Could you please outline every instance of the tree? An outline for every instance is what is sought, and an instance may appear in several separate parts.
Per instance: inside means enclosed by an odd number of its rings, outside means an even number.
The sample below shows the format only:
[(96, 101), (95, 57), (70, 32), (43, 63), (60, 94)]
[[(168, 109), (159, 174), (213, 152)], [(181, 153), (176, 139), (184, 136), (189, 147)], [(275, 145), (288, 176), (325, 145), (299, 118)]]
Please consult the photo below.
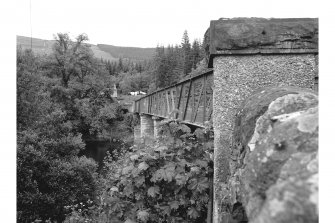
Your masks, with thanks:
[(122, 76), (122, 80), (119, 83), (121, 92), (122, 92), (125, 94), (135, 91), (142, 91), (147, 92), (149, 87), (150, 79), (150, 75), (145, 72), (141, 73), (137, 73), (135, 74), (125, 73), (121, 74), (120, 76)]
[(184, 74), (185, 76), (189, 73), (190, 73), (192, 67), (191, 56), (191, 46), (189, 40), (188, 34), (186, 30), (185, 29), (182, 39), (182, 43), (181, 43), (183, 55), (184, 70)]
[(192, 44), (191, 53), (191, 57), (192, 69), (196, 69), (197, 68), (197, 64), (200, 62), (201, 58), (201, 46), (199, 41), (198, 40), (194, 40)]
[(108, 71), (100, 59), (96, 59), (88, 52), (89, 48), (81, 44), (87, 37), (78, 37), (75, 43), (70, 40), (67, 35), (59, 34), (51, 57), (42, 58), (33, 54), (30, 50), (24, 51), (18, 49), (17, 58), (17, 174), (17, 222), (33, 222), (38, 219), (44, 222), (48, 220), (62, 222), (67, 214), (72, 211), (65, 208), (82, 203), (87, 207), (90, 202), (96, 202), (96, 194), (99, 190), (96, 170), (97, 166), (93, 160), (79, 157), (79, 152), (85, 148), (85, 139), (92, 138), (118, 136), (123, 140), (125, 133), (130, 133), (129, 129), (123, 123), (125, 118), (121, 106), (111, 98), (111, 90), (115, 82), (115, 78), (109, 75)]
[(18, 50), (17, 61), (17, 101), (18, 105), (17, 116), (18, 123), (17, 130), (17, 208), (18, 222), (32, 222), (38, 219), (44, 220), (51, 219), (60, 222), (64, 219), (67, 212), (63, 206), (70, 205), (77, 202), (84, 202), (88, 199), (94, 199), (97, 187), (94, 173), (97, 166), (93, 161), (83, 158), (77, 158), (79, 151), (83, 149), (85, 145), (80, 134), (76, 129), (75, 124), (69, 120), (67, 107), (57, 101), (52, 99), (50, 91), (52, 87), (60, 84), (59, 81), (49, 77), (45, 74), (41, 64), (41, 59), (33, 54), (31, 51), (24, 51)]
[(93, 63), (93, 53), (89, 46), (83, 43), (88, 40), (87, 34), (81, 34), (77, 37), (75, 42), (72, 41), (67, 33), (58, 33), (55, 37), (56, 42), (53, 47), (53, 53), (55, 60), (54, 67), (57, 73), (57, 75), (61, 77), (62, 84), (64, 87), (68, 87), (68, 83), (72, 75), (73, 76), (77, 76), (81, 81), (87, 75), (93, 71), (92, 65)]
[(124, 68), (123, 63), (123, 59), (121, 58), (119, 58), (118, 67), (117, 68), (119, 72), (122, 72)]

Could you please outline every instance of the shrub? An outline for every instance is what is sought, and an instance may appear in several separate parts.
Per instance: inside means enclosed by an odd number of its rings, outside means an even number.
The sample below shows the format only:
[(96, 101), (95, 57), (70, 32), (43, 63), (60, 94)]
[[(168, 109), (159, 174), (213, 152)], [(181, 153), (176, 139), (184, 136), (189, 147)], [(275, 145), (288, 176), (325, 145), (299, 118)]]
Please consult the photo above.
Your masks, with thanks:
[(128, 152), (120, 156), (119, 161), (106, 163), (108, 172), (105, 179), (105, 185), (106, 189), (101, 196), (101, 204), (95, 208), (101, 210), (100, 219), (103, 214), (106, 220), (116, 218), (126, 223), (137, 222), (205, 222), (207, 213), (207, 205), (210, 198), (210, 181), (213, 171), (213, 164), (211, 156), (213, 149), (213, 133), (209, 129), (201, 130), (196, 130), (193, 134), (187, 126), (174, 121), (169, 121), (162, 124), (159, 139), (155, 144), (147, 145), (134, 146), (132, 152)]

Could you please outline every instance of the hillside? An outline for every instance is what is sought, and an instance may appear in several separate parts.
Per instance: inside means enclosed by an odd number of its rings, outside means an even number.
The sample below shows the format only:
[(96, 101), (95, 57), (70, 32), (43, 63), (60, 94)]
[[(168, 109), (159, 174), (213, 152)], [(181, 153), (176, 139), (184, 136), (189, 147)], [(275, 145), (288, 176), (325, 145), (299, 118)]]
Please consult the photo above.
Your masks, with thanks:
[[(104, 44), (92, 45), (94, 44), (89, 44), (96, 58), (101, 58), (107, 60), (114, 61), (119, 59), (117, 58), (128, 58), (132, 60), (142, 60), (140, 61), (151, 59), (155, 52), (155, 48), (150, 48), (128, 47), (123, 47)], [(39, 54), (50, 54), (52, 51), (52, 46), (55, 41), (53, 40), (45, 40), (37, 38), (32, 38), (33, 51)], [(24, 49), (30, 49), (31, 40), (30, 37), (21, 36), (17, 36), (17, 45), (21, 46)]]
[[(45, 40), (36, 38), (32, 38), (32, 43), (33, 51), (39, 54), (48, 54), (52, 52), (52, 45), (53, 45), (55, 41), (53, 40)], [(24, 49), (30, 49), (31, 45), (31, 41), (30, 37), (18, 36), (17, 37), (17, 45), (21, 46), (23, 50)]]
[(152, 58), (155, 52), (155, 48), (149, 48), (129, 47), (123, 47), (110, 45), (104, 44), (98, 44), (97, 46), (102, 50), (109, 53), (114, 57), (121, 58), (127, 58), (135, 60), (147, 60)]

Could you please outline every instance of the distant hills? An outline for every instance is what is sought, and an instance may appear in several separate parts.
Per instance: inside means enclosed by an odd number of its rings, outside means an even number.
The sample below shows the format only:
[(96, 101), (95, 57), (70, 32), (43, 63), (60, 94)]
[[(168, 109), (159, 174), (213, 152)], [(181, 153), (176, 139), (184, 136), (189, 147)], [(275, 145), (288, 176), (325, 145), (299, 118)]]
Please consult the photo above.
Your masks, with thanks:
[[(105, 60), (115, 61), (119, 58), (127, 58), (135, 61), (139, 61), (148, 60), (152, 58), (155, 52), (155, 48), (150, 48), (128, 47), (123, 47), (104, 44), (92, 45), (94, 44), (89, 44), (95, 56), (100, 59), (101, 58)], [(33, 51), (39, 54), (50, 54), (52, 51), (52, 46), (55, 41), (53, 40), (45, 40), (36, 38), (32, 38), (32, 45)], [(17, 36), (17, 45), (20, 45), (24, 49), (30, 49), (31, 45), (31, 41), (30, 37), (21, 36)]]
[(127, 58), (135, 60), (147, 60), (152, 58), (155, 52), (155, 48), (148, 48), (128, 47), (123, 47), (110, 45), (104, 44), (98, 44), (97, 47), (101, 50), (105, 52), (107, 52), (114, 57), (120, 58)]

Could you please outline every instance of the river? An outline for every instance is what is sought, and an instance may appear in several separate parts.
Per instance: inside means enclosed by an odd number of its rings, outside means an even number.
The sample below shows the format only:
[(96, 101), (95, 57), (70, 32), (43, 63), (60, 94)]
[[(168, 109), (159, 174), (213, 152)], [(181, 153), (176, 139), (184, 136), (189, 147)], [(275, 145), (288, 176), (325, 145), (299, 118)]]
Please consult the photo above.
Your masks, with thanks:
[(85, 155), (86, 157), (94, 159), (98, 164), (99, 166), (99, 171), (103, 166), (103, 161), (108, 150), (111, 154), (113, 150), (121, 149), (122, 146), (123, 148), (123, 142), (119, 140), (114, 140), (110, 141), (108, 140), (104, 141), (98, 140), (100, 141), (86, 141), (86, 146), (84, 150), (80, 152), (79, 156)]

